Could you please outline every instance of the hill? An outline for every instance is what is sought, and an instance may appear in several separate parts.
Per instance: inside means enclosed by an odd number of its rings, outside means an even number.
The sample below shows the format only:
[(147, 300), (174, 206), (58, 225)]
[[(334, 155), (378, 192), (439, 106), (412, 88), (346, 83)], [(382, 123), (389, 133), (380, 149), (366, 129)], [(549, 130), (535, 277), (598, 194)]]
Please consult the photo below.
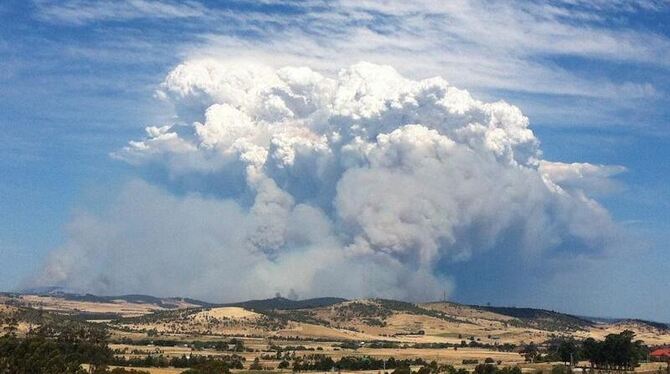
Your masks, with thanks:
[(520, 321), (522, 325), (532, 327), (550, 330), (560, 330), (565, 329), (572, 330), (587, 329), (595, 326), (592, 321), (579, 317), (567, 314), (542, 309), (509, 307), (481, 306), (472, 306), (474, 308), (512, 317)]
[(161, 298), (143, 295), (99, 296), (88, 294), (72, 294), (58, 291), (45, 293), (6, 293), (0, 296), (0, 300), (15, 305), (36, 309), (72, 315), (84, 316), (88, 319), (111, 319), (130, 316), (136, 316), (164, 310), (209, 307), (215, 306), (214, 304), (186, 298)]
[(346, 299), (329, 297), (307, 299), (303, 300), (293, 300), (281, 297), (276, 297), (271, 299), (253, 300), (235, 303), (225, 304), (221, 306), (236, 306), (254, 310), (259, 310), (263, 311), (272, 310), (287, 310), (306, 309), (323, 307), (332, 305), (346, 301)]
[(641, 326), (645, 326), (649, 328), (656, 329), (662, 331), (666, 331), (670, 330), (670, 325), (663, 323), (639, 319), (625, 319), (618, 322), (620, 323), (635, 324)]
[[(144, 295), (100, 296), (85, 294), (70, 294), (52, 291), (47, 294), (0, 294), (0, 314), (25, 316), (43, 313), (82, 320), (96, 320), (107, 324), (117, 336), (122, 336), (152, 333), (159, 336), (243, 336), (247, 337), (344, 341), (385, 341), (389, 344), (435, 345), (446, 344), (466, 344), (472, 347), (547, 341), (558, 336), (591, 337), (601, 338), (608, 334), (630, 329), (650, 344), (670, 343), (670, 330), (666, 324), (639, 320), (620, 320), (604, 322), (543, 309), (466, 305), (449, 302), (415, 303), (383, 299), (364, 299), (350, 300), (329, 297), (301, 300), (292, 300), (280, 297), (225, 304), (215, 304), (187, 298), (162, 298)], [(28, 323), (38, 323), (34, 318)]]

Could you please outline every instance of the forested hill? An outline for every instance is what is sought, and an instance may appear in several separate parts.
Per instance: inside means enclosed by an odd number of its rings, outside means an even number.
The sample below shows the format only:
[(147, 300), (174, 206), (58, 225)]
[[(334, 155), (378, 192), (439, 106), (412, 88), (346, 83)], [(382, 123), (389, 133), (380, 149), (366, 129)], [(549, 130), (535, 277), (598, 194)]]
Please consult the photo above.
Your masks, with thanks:
[(287, 310), (308, 309), (326, 307), (346, 301), (347, 300), (342, 298), (328, 297), (316, 298), (301, 300), (293, 300), (281, 297), (270, 298), (272, 299), (251, 300), (242, 302), (226, 304), (220, 306), (231, 306), (260, 311), (273, 310)]

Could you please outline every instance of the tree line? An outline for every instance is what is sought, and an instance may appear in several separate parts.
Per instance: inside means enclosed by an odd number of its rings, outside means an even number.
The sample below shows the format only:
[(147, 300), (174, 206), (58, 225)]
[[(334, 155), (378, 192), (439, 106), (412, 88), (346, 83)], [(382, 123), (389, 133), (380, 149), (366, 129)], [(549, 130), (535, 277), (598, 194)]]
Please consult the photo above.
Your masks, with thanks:
[[(131, 367), (168, 367), (185, 368), (187, 374), (208, 373), (226, 373), (233, 369), (243, 369), (245, 358), (236, 354), (217, 356), (186, 355), (179, 357), (169, 357), (150, 355), (140, 358), (127, 358), (119, 352), (112, 351), (109, 347), (109, 335), (104, 325), (94, 324), (74, 320), (53, 320), (29, 331), (25, 337), (17, 337), (15, 323), (5, 330), (5, 335), (0, 338), (0, 374), (16, 374), (41, 373), (48, 374), (119, 373), (141, 373), (141, 370), (121, 368), (110, 370), (108, 365)], [(539, 347), (533, 344), (526, 345), (522, 352), (529, 361), (576, 362), (587, 359), (593, 368), (607, 370), (631, 370), (647, 357), (649, 350), (641, 340), (636, 340), (633, 331), (625, 331), (619, 334), (609, 334), (601, 341), (590, 338), (580, 341), (573, 339), (560, 339), (548, 342), (542, 356)], [(327, 371), (334, 369), (349, 371), (372, 370), (389, 370), (396, 374), (411, 374), (410, 366), (421, 366), (417, 374), (465, 374), (467, 370), (425, 361), (421, 358), (399, 360), (394, 358), (382, 359), (366, 356), (345, 356), (336, 360), (325, 354), (311, 354), (300, 357), (292, 357), (293, 363), (286, 361), (287, 357), (281, 354), (282, 350), (274, 347), (277, 352), (277, 359), (284, 358), (278, 368), (291, 368), (295, 371)], [(192, 342), (192, 347), (238, 352), (246, 350), (241, 339), (232, 339), (227, 341), (207, 342)], [(499, 368), (488, 361), (475, 367), (475, 374), (517, 374), (514, 368)], [(248, 368), (254, 370), (264, 369), (257, 358)], [(174, 342), (154, 340), (152, 344), (171, 346)], [(88, 365), (87, 371), (83, 369), (83, 363)]]
[(525, 346), (522, 351), (527, 361), (534, 362), (554, 362), (575, 363), (584, 360), (589, 361), (592, 368), (607, 370), (631, 370), (648, 356), (649, 349), (642, 340), (635, 340), (635, 333), (627, 329), (619, 334), (608, 334), (602, 342), (592, 338), (587, 338), (580, 341), (573, 338), (550, 341), (544, 355), (540, 352), (540, 348), (532, 343)]

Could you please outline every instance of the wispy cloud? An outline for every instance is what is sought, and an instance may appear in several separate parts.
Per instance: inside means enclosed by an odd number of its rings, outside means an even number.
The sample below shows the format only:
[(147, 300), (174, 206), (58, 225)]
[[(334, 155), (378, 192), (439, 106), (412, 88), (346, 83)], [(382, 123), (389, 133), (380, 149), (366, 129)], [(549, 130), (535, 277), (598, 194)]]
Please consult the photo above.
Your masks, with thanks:
[[(598, 75), (590, 76), (576, 72), (560, 63), (561, 58), (578, 58), (618, 64), (643, 64), (666, 70), (670, 67), (670, 40), (667, 36), (626, 26), (616, 19), (623, 12), (654, 12), (667, 10), (668, 2), (644, 1), (586, 2), (575, 0), (541, 3), (498, 1), (428, 1), (392, 3), (383, 1), (295, 2), (235, 2), (224, 7), (210, 7), (194, 2), (179, 3), (168, 1), (131, 0), (119, 2), (83, 2), (75, 0), (63, 2), (37, 1), (38, 17), (42, 20), (80, 25), (93, 22), (130, 20), (141, 18), (172, 18), (185, 20), (190, 40), (178, 49), (190, 55), (258, 59), (277, 65), (290, 64), (307, 64), (327, 70), (364, 60), (388, 63), (413, 76), (443, 75), (458, 85), (482, 90), (499, 89), (557, 95), (569, 95), (599, 98), (643, 98), (661, 95), (663, 90), (644, 78), (630, 79)], [(203, 27), (193, 26), (193, 18)]]
[[(320, 9), (306, 8), (301, 18), (280, 14), (273, 16), (272, 27), (267, 28), (263, 21), (249, 19), (244, 25), (255, 27), (251, 37), (210, 32), (204, 35), (204, 43), (190, 49), (191, 54), (263, 59), (267, 63), (308, 63), (326, 69), (363, 60), (390, 63), (411, 76), (443, 75), (458, 85), (483, 90), (497, 89), (545, 94), (599, 98), (634, 99), (654, 97), (665, 94), (654, 83), (644, 78), (632, 78), (583, 73), (561, 63), (561, 59), (586, 59), (602, 64), (643, 65), (665, 70), (670, 67), (670, 40), (667, 36), (614, 24), (605, 12), (597, 12), (591, 7), (561, 3), (540, 5), (521, 2), (473, 2), (469, 1), (431, 2), (400, 6), (383, 2), (343, 2)], [(632, 4), (607, 4), (607, 9), (632, 11)], [(634, 8), (657, 10), (662, 5), (653, 3)]]
[(79, 25), (88, 23), (104, 21), (123, 21), (146, 18), (159, 18), (164, 19), (202, 17), (205, 13), (205, 7), (199, 3), (191, 1), (180, 2), (163, 0), (162, 1), (146, 0), (98, 1), (83, 1), (79, 0), (63, 1), (40, 0), (36, 2), (37, 8), (37, 15), (40, 19), (52, 22)]

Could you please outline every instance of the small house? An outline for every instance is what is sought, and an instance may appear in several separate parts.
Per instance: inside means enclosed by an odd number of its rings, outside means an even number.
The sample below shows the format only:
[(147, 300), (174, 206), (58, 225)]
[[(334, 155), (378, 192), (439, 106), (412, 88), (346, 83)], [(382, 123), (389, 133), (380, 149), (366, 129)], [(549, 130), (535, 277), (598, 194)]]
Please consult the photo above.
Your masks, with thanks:
[(663, 360), (670, 360), (670, 347), (663, 347), (665, 348), (660, 348), (653, 350), (650, 354), (650, 356), (656, 359)]

